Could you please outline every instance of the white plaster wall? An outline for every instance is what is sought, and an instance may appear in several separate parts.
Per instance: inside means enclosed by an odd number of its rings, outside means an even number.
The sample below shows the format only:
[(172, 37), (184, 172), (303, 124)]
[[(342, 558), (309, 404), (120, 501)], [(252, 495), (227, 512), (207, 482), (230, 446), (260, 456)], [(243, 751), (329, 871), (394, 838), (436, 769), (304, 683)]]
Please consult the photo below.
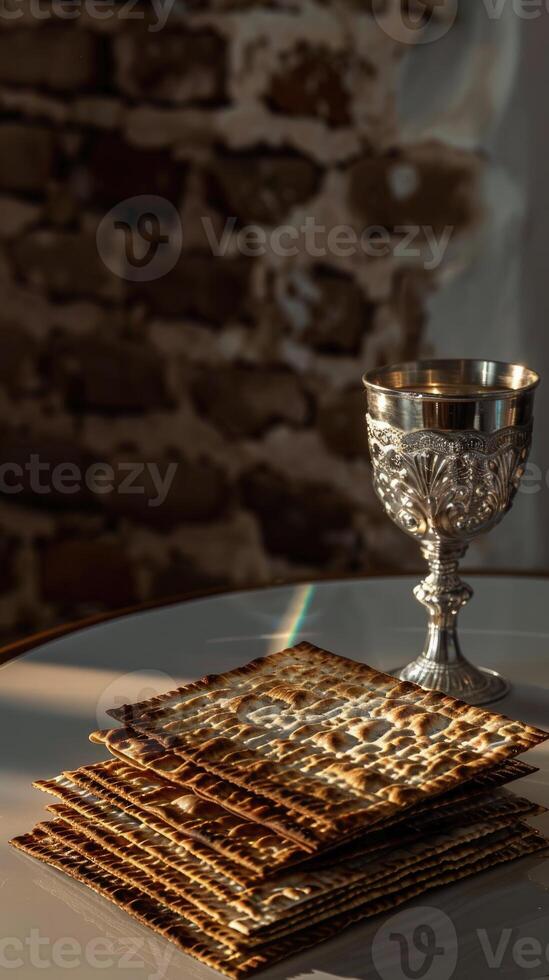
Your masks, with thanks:
[[(541, 2), (537, 18), (522, 20), (509, 0), (500, 18), (491, 18), (486, 11), (495, 9), (489, 0), (461, 0), (462, 23), (456, 23), (450, 34), (426, 47), (419, 47), (408, 60), (400, 109), (411, 139), (425, 132), (477, 150), (488, 158), (483, 187), (488, 219), (476, 241), (463, 243), (453, 268), (448, 268), (446, 285), (433, 297), (426, 346), (438, 356), (479, 357), (522, 361), (540, 372), (546, 378), (538, 393), (535, 435), (531, 458), (538, 480), (521, 491), (514, 509), (499, 528), (470, 548), (469, 565), (497, 568), (540, 569), (549, 567), (549, 252), (546, 223), (549, 200), (549, 64), (549, 6)], [(437, 93), (429, 102), (429, 86)], [(442, 82), (433, 87), (433, 77)]]

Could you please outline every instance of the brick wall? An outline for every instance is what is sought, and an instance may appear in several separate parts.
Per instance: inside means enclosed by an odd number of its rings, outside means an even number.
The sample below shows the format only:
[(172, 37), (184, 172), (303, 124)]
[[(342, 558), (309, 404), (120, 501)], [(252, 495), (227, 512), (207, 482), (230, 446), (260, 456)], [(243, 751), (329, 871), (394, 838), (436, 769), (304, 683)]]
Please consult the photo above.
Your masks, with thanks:
[[(436, 142), (402, 145), (395, 109), (395, 85), (403, 46), (381, 28), (368, 3), (248, 2), (186, 4), (186, 14), (173, 9), (161, 29), (154, 8), (114, 4), (110, 18), (99, 19), (84, 1), (69, 21), (58, 14), (63, 7), (14, 2), (0, 18), (0, 279), (0, 449), (2, 461), (22, 468), (7, 473), (0, 499), (0, 631), (3, 638), (96, 610), (198, 588), (294, 579), (316, 574), (389, 570), (417, 561), (414, 548), (382, 516), (371, 491), (363, 425), (362, 371), (385, 361), (415, 357), (420, 349), (426, 297), (439, 278), (424, 260), (389, 254), (314, 254), (301, 233), (307, 217), (328, 228), (386, 228), (393, 242), (401, 225), (466, 232), (475, 219), (478, 160)], [(268, 235), (281, 226), (297, 229), (297, 255), (285, 256), (271, 244), (262, 255), (243, 254), (233, 236), (223, 256), (213, 255), (209, 237), (219, 237), (228, 218), (235, 234), (251, 223)], [(159, 225), (173, 223), (156, 278), (127, 258), (138, 246), (134, 198), (144, 196)], [(148, 467), (139, 480), (140, 493), (122, 492), (123, 474), (134, 463), (173, 466), (174, 480), (163, 504), (151, 507), (155, 491)], [(113, 468), (115, 488), (103, 493), (83, 482), (69, 492), (51, 472), (87, 473), (97, 462)], [(40, 459), (45, 490), (26, 466), (32, 457)]]

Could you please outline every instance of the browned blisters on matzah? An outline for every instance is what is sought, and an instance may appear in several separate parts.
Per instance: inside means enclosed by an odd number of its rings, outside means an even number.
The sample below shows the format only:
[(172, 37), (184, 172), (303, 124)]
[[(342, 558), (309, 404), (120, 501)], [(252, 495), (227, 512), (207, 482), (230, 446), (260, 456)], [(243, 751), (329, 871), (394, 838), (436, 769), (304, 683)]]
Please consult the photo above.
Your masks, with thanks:
[[(393, 847), (381, 849), (383, 853), (377, 853), (374, 847), (348, 854), (337, 863), (317, 862), (300, 870), (289, 871), (261, 884), (257, 883), (246, 889), (235, 887), (228, 882), (220, 889), (215, 882), (197, 881), (194, 868), (188, 867), (184, 875), (140, 847), (132, 844), (133, 837), (124, 824), (106, 812), (101, 821), (92, 822), (66, 807), (55, 807), (55, 814), (75, 830), (114, 854), (117, 858), (147, 874), (148, 880), (159, 882), (163, 887), (184, 898), (218, 922), (249, 936), (278, 924), (286, 931), (294, 929), (302, 917), (318, 914), (328, 901), (332, 907), (335, 901), (374, 887), (381, 882), (400, 878), (414, 866), (417, 880), (443, 856), (448, 861), (454, 852), (461, 858), (473, 852), (479, 841), (484, 846), (503, 831), (517, 833), (520, 818), (536, 808), (522, 800), (522, 807), (502, 806), (499, 814), (494, 810), (486, 812), (483, 818), (464, 827), (457, 827), (435, 832), (427, 839), (393, 840)], [(131, 868), (127, 868), (130, 879), (132, 874)]]
[(519, 823), (511, 827), (507, 826), (482, 838), (464, 839), (460, 842), (439, 841), (440, 851), (433, 847), (420, 855), (401, 851), (396, 860), (387, 859), (374, 862), (367, 877), (312, 899), (301, 907), (287, 911), (268, 925), (255, 924), (251, 932), (250, 925), (242, 916), (231, 923), (246, 935), (248, 945), (271, 943), (276, 939), (291, 935), (308, 926), (322, 923), (339, 913), (400, 892), (411, 884), (418, 888), (436, 871), (458, 871), (470, 862), (490, 854), (530, 836), (531, 829)]
[(88, 805), (86, 815), (80, 810), (64, 804), (49, 805), (48, 810), (55, 816), (114, 853), (123, 860), (138, 867), (146, 866), (157, 880), (161, 880), (179, 894), (186, 897), (199, 907), (203, 907), (205, 895), (208, 899), (214, 898), (225, 904), (244, 892), (242, 886), (238, 886), (214, 871), (191, 854), (175, 855), (174, 861), (170, 860), (176, 848), (168, 843), (154, 846), (158, 836), (147, 828), (139, 825), (130, 817), (122, 812), (97, 803)]
[[(148, 769), (178, 785), (191, 788), (194, 792), (218, 803), (231, 811), (265, 824), (283, 835), (301, 843), (309, 850), (312, 841), (329, 843), (333, 836), (328, 825), (318, 818), (306, 817), (294, 809), (283, 807), (218, 777), (191, 763), (184, 762), (180, 755), (166, 750), (159, 741), (125, 727), (92, 733), (90, 738), (93, 742), (105, 745), (113, 755), (121, 761)], [(510, 759), (495, 768), (471, 777), (463, 788), (451, 791), (436, 799), (429, 799), (413, 807), (414, 814), (435, 806), (449, 806), (466, 795), (470, 797), (490, 787), (494, 788), (536, 772), (535, 768), (517, 759)], [(397, 813), (392, 820), (399, 820), (401, 816)]]
[(329, 835), (330, 827), (323, 821), (321, 813), (313, 819), (290, 807), (274, 804), (272, 800), (232, 783), (184, 759), (175, 752), (170, 752), (156, 740), (126, 727), (107, 731), (93, 732), (89, 739), (97, 744), (105, 744), (113, 756), (121, 761), (144, 768), (168, 779), (173, 783), (191, 788), (197, 794), (219, 803), (231, 811), (259, 822), (308, 849), (312, 850)]
[[(164, 884), (157, 879), (151, 879), (147, 869), (128, 862), (113, 851), (78, 831), (62, 821), (52, 821), (37, 825), (35, 830), (42, 831), (83, 856), (104, 871), (115, 875), (127, 885), (137, 888), (158, 904), (183, 917), (196, 926), (207, 936), (230, 948), (240, 946), (239, 937), (220, 923), (215, 921), (208, 911), (204, 912), (171, 887), (169, 883)], [(212, 895), (212, 902), (216, 901)]]
[[(317, 901), (323, 892), (343, 889), (356, 878), (357, 870), (362, 876), (362, 867), (385, 851), (399, 852), (398, 864), (404, 866), (419, 853), (421, 828), (416, 821), (392, 834), (373, 834), (361, 841), (341, 849), (337, 855), (316, 858), (300, 868), (281, 873), (265, 883), (251, 877), (246, 888), (218, 870), (214, 876), (202, 859), (183, 851), (125, 813), (87, 793), (81, 796), (64, 790), (62, 795), (68, 805), (49, 806), (50, 811), (131, 863), (143, 866), (145, 861), (148, 872), (201, 908), (224, 921), (236, 921), (233, 913), (226, 919), (227, 905), (257, 920), (268, 919), (275, 906), (281, 913), (280, 896), (289, 897), (288, 908), (295, 917), (294, 901)], [(480, 798), (476, 809), (462, 818), (464, 826), (454, 826), (446, 820), (431, 823), (429, 829), (433, 839), (437, 837), (441, 851), (446, 841), (450, 845), (476, 835), (480, 837), (490, 833), (495, 829), (541, 809), (534, 804), (508, 794), (503, 794), (487, 801)], [(269, 910), (254, 907), (256, 896), (269, 906)], [(128, 846), (128, 842), (152, 858), (152, 862)], [(223, 902), (212, 908), (209, 893)], [(454, 819), (459, 820), (461, 815), (458, 809)], [(408, 852), (401, 852), (406, 845)]]
[[(172, 942), (182, 951), (220, 971), (225, 964), (230, 968), (231, 958), (240, 963), (244, 960), (240, 953), (233, 953), (220, 943), (205, 936), (199, 926), (152, 900), (137, 888), (131, 888), (115, 875), (102, 870), (95, 863), (51, 837), (42, 829), (15, 839), (12, 843), (15, 847), (70, 875), (130, 914), (136, 920), (146, 925)], [(230, 976), (238, 976), (243, 974), (230, 972)]]
[(352, 900), (360, 903), (307, 927), (292, 935), (275, 940), (255, 949), (230, 949), (221, 942), (205, 935), (195, 923), (151, 899), (139, 889), (129, 885), (112, 873), (108, 873), (78, 853), (39, 830), (13, 841), (14, 846), (61, 870), (87, 885), (172, 942), (181, 950), (233, 978), (243, 977), (338, 934), (344, 928), (367, 917), (395, 907), (420, 893), (465, 877), (502, 862), (511, 860), (539, 850), (547, 846), (545, 841), (534, 832), (523, 837), (509, 837), (478, 851), (472, 860), (465, 858), (457, 865), (442, 861), (436, 871), (419, 883), (402, 881), (400, 889), (373, 901), (362, 901), (355, 896)]
[(253, 871), (261, 873), (272, 867), (303, 859), (307, 852), (263, 825), (231, 813), (219, 805), (168, 782), (154, 773), (130, 766), (117, 760), (92, 765), (64, 775), (78, 784), (88, 777), (161, 819), (175, 829), (211, 847), (231, 860), (238, 862)]
[[(75, 805), (75, 789), (80, 795), (80, 809), (87, 793), (106, 801), (111, 805), (122, 807), (122, 799), (129, 806), (138, 808), (132, 813), (141, 823), (145, 823), (164, 834), (167, 828), (184, 835), (182, 842), (186, 854), (190, 850), (188, 836), (192, 835), (210, 849), (206, 856), (207, 863), (212, 864), (211, 849), (217, 851), (219, 856), (215, 866), (230, 878), (241, 883), (253, 875), (260, 877), (273, 874), (285, 866), (303, 863), (309, 856), (305, 852), (297, 850), (281, 839), (275, 855), (272, 846), (263, 847), (262, 840), (271, 841), (271, 834), (259, 825), (241, 818), (235, 820), (222, 810), (223, 819), (217, 822), (214, 832), (210, 813), (199, 826), (196, 810), (191, 825), (178, 817), (176, 821), (162, 809), (149, 808), (150, 798), (156, 799), (156, 785), (163, 795), (165, 790), (164, 781), (150, 773), (146, 774), (147, 792), (141, 793), (139, 788), (144, 772), (113, 762), (93, 765), (46, 782), (41, 781), (36, 784), (38, 788), (53, 793), (71, 805)], [(394, 837), (408, 835), (413, 836), (429, 831), (431, 827), (443, 826), (445, 818), (464, 821), (469, 813), (480, 815), (497, 812), (503, 803), (482, 796), (469, 798), (465, 795), (463, 799), (421, 814), (411, 813), (410, 819), (400, 823)], [(387, 828), (367, 836), (367, 847), (377, 845)], [(249, 875), (239, 874), (234, 865), (244, 861)], [(353, 853), (365, 846), (361, 843), (355, 847), (351, 844), (346, 845)], [(521, 806), (524, 801), (517, 801), (506, 806)], [(341, 847), (328, 860), (336, 860)], [(235, 827), (238, 835), (238, 846), (234, 841)], [(136, 785), (134, 778), (136, 771), (140, 779)], [(509, 796), (509, 801), (517, 799)]]
[(510, 759), (489, 770), (481, 772), (466, 781), (457, 788), (433, 798), (428, 798), (409, 808), (403, 814), (384, 822), (383, 826), (387, 828), (392, 822), (400, 821), (402, 817), (407, 820), (413, 817), (436, 811), (452, 810), (457, 805), (467, 804), (477, 796), (521, 779), (538, 771), (535, 767), (517, 759)]
[(93, 820), (72, 808), (64, 805), (53, 805), (47, 809), (58, 819), (113, 853), (128, 864), (146, 871), (152, 879), (161, 883), (219, 921), (224, 922), (231, 918), (225, 913), (232, 902), (239, 909), (247, 908), (245, 897), (247, 890), (245, 886), (239, 885), (220, 875), (205, 875), (200, 861), (188, 855), (186, 862), (179, 861), (172, 865), (169, 859), (169, 850), (165, 849), (160, 853), (155, 849), (154, 832), (136, 833), (136, 828), (131, 826), (131, 818), (121, 819), (120, 813), (100, 812)]
[[(392, 834), (372, 834), (363, 840), (340, 850), (339, 854), (314, 859), (300, 869), (290, 870), (263, 883), (251, 880), (247, 888), (237, 887), (228, 879), (213, 874), (190, 854), (178, 855), (169, 841), (158, 847), (158, 835), (123, 812), (85, 793), (83, 798), (65, 791), (64, 797), (69, 805), (51, 808), (55, 814), (129, 863), (145, 869), (149, 875), (221, 921), (243, 932), (250, 932), (245, 919), (250, 918), (261, 925), (291, 914), (295, 920), (297, 905), (308, 902), (316, 903), (330, 892), (345, 892), (355, 883), (401, 869), (471, 840), (487, 836), (526, 815), (540, 810), (536, 805), (504, 792), (492, 798), (478, 798), (476, 809), (464, 817), (458, 808), (453, 818), (462, 822), (457, 827), (441, 819), (435, 822), (436, 813), (429, 817), (430, 838), (421, 839), (421, 821), (412, 821)], [(236, 912), (243, 913), (245, 918), (239, 919)], [(389, 851), (385, 858), (378, 852)]]
[(314, 818), (321, 816), (338, 838), (358, 827), (366, 828), (427, 797), (450, 790), (472, 776), (538, 744), (549, 737), (545, 732), (378, 672), (366, 666), (303, 644), (222, 675), (210, 677), (148, 701), (110, 711), (113, 717), (149, 735), (192, 762), (236, 784)]
[(517, 826), (520, 818), (539, 809), (533, 804), (503, 791), (492, 797), (478, 797), (472, 812), (470, 800), (463, 814), (458, 806), (452, 818), (461, 823), (455, 826), (434, 814), (427, 815), (430, 837), (421, 839), (421, 819), (414, 819), (391, 833), (375, 833), (326, 857), (317, 857), (301, 867), (281, 873), (263, 883), (252, 878), (244, 888), (223, 875), (213, 875), (200, 859), (180, 849), (122, 811), (73, 785), (73, 792), (68, 789), (66, 776), (42, 786), (65, 800), (67, 805), (52, 807), (55, 815), (126, 863), (130, 881), (132, 866), (146, 872), (148, 877), (226, 927), (252, 938), (279, 930), (286, 933), (297, 928), (303, 920), (318, 919), (326, 907), (329, 912), (337, 901), (357, 901), (366, 887), (371, 895), (374, 883), (382, 880), (385, 891), (392, 880), (414, 865), (418, 882), (448, 852), (467, 845), (493, 836), (495, 831)]
[[(193, 841), (173, 833), (171, 841), (165, 834), (171, 830), (166, 824), (150, 820), (146, 812), (125, 802), (122, 798), (106, 792), (98, 783), (85, 790), (61, 775), (55, 780), (35, 784), (40, 788), (62, 799), (67, 806), (73, 808), (90, 820), (111, 823), (117, 816), (119, 827), (134, 843), (147, 849), (155, 856), (186, 874), (189, 864), (189, 853), (193, 860), (197, 857), (206, 885), (212, 880), (211, 866), (218, 883), (225, 878), (240, 885), (252, 885), (259, 880), (259, 876), (247, 872), (203, 846), (194, 846)], [(472, 799), (466, 797), (451, 806), (437, 809), (418, 815), (414, 814), (397, 825), (375, 831), (360, 839), (345, 844), (326, 853), (300, 863), (296, 867), (311, 868), (332, 867), (336, 861), (392, 847), (406, 841), (414, 842), (418, 837), (468, 825), (473, 822), (544, 812), (545, 808), (500, 789), (496, 794), (475, 795)], [(279, 873), (275, 868), (270, 868), (270, 877)], [(51, 812), (58, 812), (54, 805)]]
[(155, 854), (161, 857), (165, 854), (176, 866), (179, 860), (185, 861), (189, 854), (196, 857), (206, 868), (210, 868), (219, 876), (228, 878), (238, 884), (247, 885), (254, 877), (253, 872), (223, 856), (211, 848), (176, 830), (160, 818), (148, 813), (138, 806), (110, 791), (100, 784), (90, 779), (82, 777), (77, 783), (64, 776), (59, 776), (54, 779), (35, 781), (34, 786), (44, 792), (52, 795), (83, 814), (95, 818), (89, 806), (97, 802), (115, 812), (119, 812), (131, 818), (135, 823), (151, 832), (154, 836)]

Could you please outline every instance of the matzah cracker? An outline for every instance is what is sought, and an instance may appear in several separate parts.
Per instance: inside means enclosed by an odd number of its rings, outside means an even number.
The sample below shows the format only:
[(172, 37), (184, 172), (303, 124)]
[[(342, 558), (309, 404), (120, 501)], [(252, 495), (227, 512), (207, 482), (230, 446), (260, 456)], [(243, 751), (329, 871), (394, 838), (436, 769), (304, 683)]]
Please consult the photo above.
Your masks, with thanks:
[[(197, 883), (193, 873), (183, 876), (168, 865), (131, 843), (119, 824), (117, 831), (73, 812), (67, 807), (56, 807), (55, 812), (65, 825), (109, 851), (126, 865), (128, 883), (138, 885), (143, 873), (149, 883), (156, 882), (175, 896), (184, 898), (218, 922), (247, 936), (252, 936), (268, 929), (269, 935), (274, 924), (285, 932), (293, 931), (303, 917), (318, 919), (327, 905), (329, 915), (336, 901), (367, 891), (371, 895), (374, 885), (378, 890), (381, 882), (400, 880), (414, 869), (417, 879), (442, 860), (460, 860), (484, 846), (511, 833), (515, 834), (521, 826), (517, 819), (528, 812), (527, 808), (502, 813), (464, 827), (436, 834), (427, 840), (413, 840), (403, 847), (402, 842), (381, 854), (350, 856), (338, 865), (313, 867), (284, 874), (273, 880), (246, 890), (231, 887), (229, 882), (222, 890), (210, 885)], [(57, 823), (43, 826), (52, 834)], [(133, 871), (128, 865), (138, 869), (138, 876), (133, 880)], [(64, 828), (66, 842), (72, 844)]]
[[(90, 740), (96, 744), (104, 744), (115, 758), (134, 766), (139, 766), (155, 773), (178, 785), (191, 788), (195, 793), (220, 804), (231, 811), (259, 822), (309, 848), (312, 841), (323, 842), (330, 829), (320, 820), (305, 817), (296, 811), (280, 806), (211, 774), (192, 763), (186, 762), (174, 752), (167, 751), (159, 741), (125, 727), (120, 729), (97, 731), (90, 734)], [(414, 813), (423, 812), (426, 808), (449, 806), (468, 796), (517, 780), (536, 771), (534, 767), (513, 758), (492, 769), (474, 776), (461, 787), (435, 799), (431, 799), (413, 808)]]
[[(49, 790), (64, 800), (63, 804), (54, 804), (48, 808), (52, 813), (93, 836), (99, 835), (99, 842), (109, 846), (104, 834), (111, 838), (117, 854), (129, 842), (156, 860), (156, 874), (161, 877), (168, 873), (171, 887), (175, 887), (174, 874), (182, 877), (182, 892), (201, 908), (205, 907), (204, 888), (238, 909), (244, 909), (254, 918), (254, 907), (248, 900), (248, 896), (268, 894), (268, 888), (283, 890), (286, 886), (294, 888), (295, 881), (306, 880), (310, 873), (314, 880), (311, 888), (300, 886), (300, 892), (304, 898), (309, 891), (315, 892), (314, 882), (327, 870), (330, 874), (335, 866), (335, 856), (319, 858), (300, 868), (296, 879), (292, 869), (275, 877), (264, 892), (262, 881), (250, 876), (248, 882), (235, 878), (232, 868), (225, 862), (212, 868), (204, 861), (204, 853), (196, 855), (177, 845), (115, 805), (111, 797), (108, 802), (75, 786), (71, 789), (56, 782)], [(542, 809), (509, 793), (486, 802), (474, 812), (460, 818), (469, 828), (472, 823), (483, 821), (492, 829), (497, 821), (502, 824), (538, 812)], [(341, 855), (341, 862), (353, 863), (355, 859), (367, 856), (372, 860), (385, 851), (408, 845), (413, 846), (418, 842), (419, 828), (414, 823), (407, 827), (407, 833), (371, 835), (369, 839), (344, 849)], [(461, 830), (444, 821), (431, 825), (431, 833), (448, 834)], [(131, 860), (127, 849), (123, 852)]]
[(153, 773), (113, 760), (63, 773), (66, 777), (78, 784), (90, 778), (148, 812), (160, 818), (179, 832), (184, 833), (255, 872), (260, 872), (303, 859), (309, 853), (263, 825), (227, 811), (218, 804), (203, 799), (187, 789), (171, 784)]
[(114, 814), (121, 813), (128, 816), (139, 826), (148, 829), (155, 837), (155, 854), (161, 858), (165, 852), (174, 865), (185, 864), (189, 855), (196, 857), (207, 869), (211, 868), (217, 874), (238, 884), (247, 885), (254, 877), (253, 873), (242, 866), (224, 857), (209, 847), (177, 831), (162, 820), (106, 789), (100, 784), (89, 779), (77, 784), (63, 776), (50, 780), (39, 780), (33, 784), (36, 788), (61, 800), (84, 814), (90, 815), (89, 804), (98, 802), (110, 809)]
[(337, 839), (359, 827), (366, 828), (427, 797), (453, 789), (464, 780), (548, 739), (546, 732), (381, 673), (303, 642), (292, 649), (258, 660), (223, 675), (210, 676), (165, 695), (109, 711), (114, 718), (158, 739), (165, 747), (180, 752), (185, 758), (229, 781), (314, 818), (321, 814)]
[(137, 889), (129, 887), (113, 875), (102, 872), (96, 865), (57, 843), (41, 831), (15, 839), (12, 843), (15, 847), (83, 882), (119, 907), (124, 908), (131, 916), (171, 941), (182, 951), (237, 980), (340, 933), (342, 929), (364, 918), (395, 907), (418, 895), (434, 888), (460, 879), (502, 862), (512, 860), (546, 847), (546, 842), (535, 834), (517, 841), (476, 861), (451, 870), (441, 869), (419, 884), (415, 883), (397, 893), (344, 912), (323, 923), (255, 951), (239, 952), (227, 950), (224, 946), (202, 935), (197, 927), (184, 918), (160, 907)]
[[(433, 855), (420, 863), (403, 869), (396, 861), (394, 866), (375, 881), (354, 885), (350, 888), (330, 895), (321, 901), (314, 901), (272, 925), (257, 929), (250, 935), (242, 929), (241, 934), (233, 933), (225, 944), (226, 933), (218, 930), (218, 939), (229, 949), (250, 950), (264, 948), (313, 926), (318, 927), (335, 916), (363, 906), (396, 895), (412, 886), (418, 888), (436, 872), (455, 873), (468, 864), (518, 844), (532, 835), (532, 829), (520, 824), (490, 835), (479, 842), (475, 841), (462, 843), (440, 855)], [(122, 867), (122, 878), (130, 887), (134, 887), (125, 867), (105, 851), (100, 857), (99, 865), (103, 870), (115, 873)], [(86, 857), (83, 838), (66, 836), (62, 832), (61, 840)], [(167, 892), (156, 892), (154, 885), (146, 876), (146, 893), (161, 903)], [(210, 938), (214, 938), (216, 930), (211, 923), (209, 930)], [(35, 830), (54, 826), (50, 824), (39, 825)], [(58, 831), (52, 831), (52, 837), (59, 836)]]
[(164, 906), (177, 914), (182, 916), (200, 928), (204, 935), (222, 943), (229, 948), (239, 948), (242, 944), (235, 935), (233, 930), (226, 929), (221, 923), (169, 887), (150, 877), (147, 871), (129, 863), (112, 851), (60, 821), (39, 823), (34, 831), (42, 831), (63, 843), (67, 848), (75, 850), (107, 872), (115, 874), (125, 883), (137, 888), (160, 906)]
[(200, 861), (189, 856), (171, 863), (169, 859), (169, 849), (162, 848), (162, 856), (155, 852), (155, 834), (146, 828), (141, 829), (126, 815), (119, 811), (113, 813), (95, 804), (88, 807), (88, 814), (64, 804), (54, 804), (46, 808), (54, 817), (113, 853), (127, 863), (148, 872), (152, 879), (159, 881), (219, 921), (225, 921), (226, 916), (215, 912), (218, 904), (221, 909), (226, 909), (232, 902), (238, 906), (246, 893), (246, 888), (210, 872), (202, 867)]
[[(244, 960), (238, 952), (232, 953), (220, 943), (203, 935), (202, 930), (189, 920), (168, 910), (149, 898), (136, 888), (131, 888), (114, 875), (104, 872), (94, 863), (48, 835), (42, 828), (15, 839), (11, 842), (14, 847), (64, 872), (73, 878), (84, 883), (94, 891), (109, 899), (112, 903), (128, 912), (134, 919), (148, 926), (171, 941), (182, 951), (218, 970), (226, 963), (229, 968), (232, 959), (240, 963)], [(227, 975), (236, 977), (242, 974), (232, 972)]]
[(531, 829), (520, 824), (488, 835), (482, 840), (464, 840), (458, 843), (446, 841), (444, 849), (438, 854), (434, 848), (403, 866), (404, 854), (395, 855), (393, 862), (375, 866), (367, 880), (332, 893), (321, 901), (313, 901), (273, 924), (264, 922), (253, 933), (242, 916), (235, 920), (233, 927), (228, 929), (208, 914), (204, 915), (171, 889), (150, 877), (148, 868), (140, 870), (130, 866), (112, 851), (93, 842), (60, 821), (36, 825), (35, 831), (43, 831), (94, 862), (104, 871), (115, 874), (128, 886), (137, 888), (150, 898), (203, 928), (205, 935), (220, 942), (229, 949), (251, 948), (273, 942), (298, 931), (309, 925), (319, 923), (339, 912), (385, 896), (404, 887), (411, 882), (417, 884), (429, 877), (434, 868), (457, 869), (469, 861), (494, 852), (529, 835)]
[[(433, 867), (457, 868), (529, 836), (535, 831), (520, 822), (487, 835), (481, 841), (467, 834), (459, 841), (443, 840), (441, 853), (436, 853), (436, 847), (425, 846), (410, 862), (404, 853), (395, 854), (393, 860), (375, 865), (367, 881), (356, 883), (345, 889), (330, 895), (327, 901), (313, 902), (288, 916), (283, 923), (265, 924), (252, 935), (229, 933), (212, 922), (207, 935), (216, 938), (230, 949), (263, 945), (297, 930), (300, 925), (319, 922), (337, 912), (361, 905), (365, 901), (384, 896), (410, 883), (419, 883), (431, 874)], [(113, 873), (131, 887), (137, 888), (181, 915), (187, 904), (169, 887), (165, 888), (150, 878), (149, 869), (137, 870), (129, 866), (109, 849), (88, 840), (86, 836), (71, 828), (62, 821), (38, 824), (32, 833), (42, 833), (61, 840), (67, 847), (80, 853), (104, 870)], [(194, 909), (189, 911), (191, 921), (200, 926), (204, 917)]]
[[(38, 788), (63, 796), (59, 789), (70, 791), (72, 785), (104, 799), (107, 791), (139, 808), (142, 822), (150, 824), (152, 818), (180, 833), (191, 836), (215, 850), (234, 864), (240, 863), (257, 876), (272, 875), (278, 870), (293, 864), (301, 864), (309, 855), (251, 821), (236, 817), (186, 793), (181, 797), (181, 787), (174, 787), (156, 775), (116, 761), (88, 766), (76, 771), (65, 773), (54, 781), (40, 781), (35, 784)], [(492, 812), (497, 803), (492, 803), (491, 797), (474, 796), (471, 800), (467, 796), (451, 805), (421, 814), (412, 813), (409, 820), (399, 825), (398, 835), (416, 836), (440, 825), (446, 817), (463, 822), (469, 813)], [(368, 850), (376, 843), (375, 835), (370, 835), (365, 845)], [(336, 861), (342, 848), (337, 848), (329, 862)], [(182, 798), (186, 809), (182, 812), (175, 803)], [(356, 846), (349, 844), (352, 854), (357, 852)], [(111, 806), (116, 802), (107, 797)]]
[(125, 727), (108, 731), (91, 732), (90, 740), (96, 744), (104, 744), (115, 758), (134, 766), (144, 768), (168, 779), (178, 785), (187, 786), (199, 795), (218, 803), (237, 814), (262, 823), (308, 849), (314, 849), (317, 840), (321, 842), (329, 829), (320, 816), (313, 820), (293, 809), (280, 805), (218, 777), (193, 763), (186, 761), (174, 752), (169, 752), (157, 741)]
[(207, 904), (207, 911), (212, 897), (225, 906), (245, 893), (246, 889), (215, 873), (192, 855), (181, 856), (172, 863), (170, 859), (170, 845), (160, 845), (160, 853), (154, 853), (154, 841), (159, 837), (145, 827), (141, 827), (121, 811), (113, 811), (107, 807), (102, 808), (100, 804), (88, 804), (86, 814), (66, 804), (53, 804), (47, 808), (54, 816), (90, 838), (136, 867), (147, 867), (155, 879), (161, 881), (201, 909)]
[[(321, 889), (324, 877), (329, 887), (332, 881), (339, 887), (352, 879), (359, 862), (372, 859), (381, 852), (407, 847), (411, 850), (426, 843), (420, 839), (422, 827), (413, 821), (394, 833), (374, 834), (329, 856), (319, 858), (295, 869), (280, 873), (264, 885), (258, 880), (251, 878), (246, 889), (242, 887), (243, 882), (235, 882), (218, 868), (215, 875), (202, 860), (180, 848), (115, 806), (82, 791), (78, 794), (63, 788), (59, 795), (66, 803), (49, 807), (51, 812), (86, 831), (86, 826), (93, 837), (96, 831), (113, 836), (113, 844), (120, 849), (129, 843), (146, 852), (156, 861), (157, 876), (169, 874), (173, 883), (173, 873), (182, 878), (182, 890), (193, 901), (192, 890), (199, 904), (203, 897), (203, 887), (227, 903), (233, 903), (236, 908), (250, 908), (247, 896), (268, 896), (277, 890), (296, 889), (298, 881), (301, 895), (313, 894)], [(455, 815), (459, 825), (447, 820), (429, 821), (430, 842), (435, 835), (465, 837), (475, 825), (481, 827), (480, 835), (508, 822), (543, 812), (543, 808), (524, 799), (503, 793), (497, 797), (481, 800), (474, 810)], [(310, 885), (302, 885), (310, 879)]]

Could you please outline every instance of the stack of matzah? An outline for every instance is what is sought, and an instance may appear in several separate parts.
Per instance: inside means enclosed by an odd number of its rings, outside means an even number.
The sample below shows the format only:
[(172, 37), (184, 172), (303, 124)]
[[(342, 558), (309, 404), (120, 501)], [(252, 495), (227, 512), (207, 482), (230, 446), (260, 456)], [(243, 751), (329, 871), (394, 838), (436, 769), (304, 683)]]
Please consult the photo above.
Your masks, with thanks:
[(415, 686), (304, 643), (221, 676), (209, 677), (161, 697), (109, 712), (126, 727), (91, 735), (109, 748), (113, 758), (35, 785), (58, 799), (48, 807), (54, 818), (11, 843), (84, 883), (192, 955), (231, 977), (242, 977), (340, 932), (343, 927), (396, 906), (428, 890), (547, 847), (547, 841), (524, 821), (542, 809), (501, 787), (535, 770), (513, 758), (549, 737), (545, 732)]

